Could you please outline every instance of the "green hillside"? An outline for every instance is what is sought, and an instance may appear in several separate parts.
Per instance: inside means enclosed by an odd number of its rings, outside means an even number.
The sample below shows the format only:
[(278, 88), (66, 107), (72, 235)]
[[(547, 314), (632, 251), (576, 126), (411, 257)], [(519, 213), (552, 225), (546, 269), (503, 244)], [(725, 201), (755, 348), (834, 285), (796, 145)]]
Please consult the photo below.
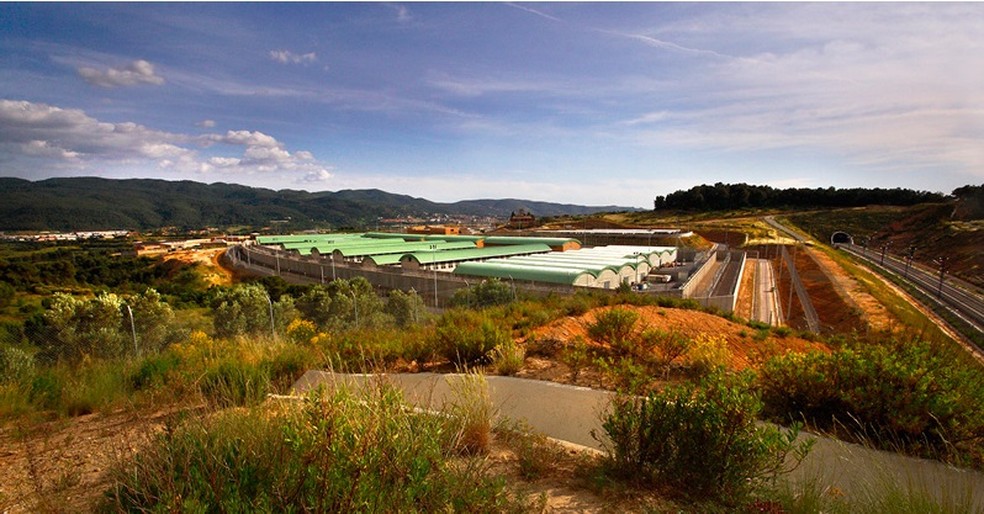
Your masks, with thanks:
[(311, 192), (292, 190), (274, 190), (222, 183), (206, 184), (188, 181), (170, 181), (147, 179), (116, 180), (90, 177), (50, 179), (36, 182), (13, 178), (0, 178), (0, 230), (55, 230), (148, 229), (166, 226), (185, 228), (243, 225), (257, 227), (264, 226), (275, 220), (290, 220), (290, 228), (297, 229), (318, 226), (348, 227), (371, 226), (380, 218), (434, 215), (465, 215), (507, 217), (511, 212), (521, 207), (543, 216), (623, 210), (628, 208), (614, 206), (592, 207), (520, 200), (469, 200), (448, 204), (377, 190), (346, 190), (335, 192)]

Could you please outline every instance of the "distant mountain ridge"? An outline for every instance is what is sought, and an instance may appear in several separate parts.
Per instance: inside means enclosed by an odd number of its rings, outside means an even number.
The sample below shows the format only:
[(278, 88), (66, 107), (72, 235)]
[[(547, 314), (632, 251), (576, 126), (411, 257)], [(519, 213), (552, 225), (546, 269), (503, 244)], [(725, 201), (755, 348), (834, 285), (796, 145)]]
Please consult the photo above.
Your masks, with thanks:
[(639, 209), (616, 206), (595, 207), (515, 199), (484, 199), (444, 203), (372, 189), (314, 193), (295, 190), (275, 190), (223, 183), (206, 184), (190, 181), (170, 181), (155, 179), (109, 179), (92, 177), (56, 178), (34, 182), (22, 179), (0, 177), (0, 230), (51, 230), (150, 229), (169, 226), (185, 228), (246, 225), (256, 227), (267, 225), (274, 220), (291, 220), (291, 228), (302, 228), (328, 224), (334, 227), (372, 227), (379, 218), (434, 215), (458, 215), (507, 217), (511, 212), (524, 208), (541, 217)]

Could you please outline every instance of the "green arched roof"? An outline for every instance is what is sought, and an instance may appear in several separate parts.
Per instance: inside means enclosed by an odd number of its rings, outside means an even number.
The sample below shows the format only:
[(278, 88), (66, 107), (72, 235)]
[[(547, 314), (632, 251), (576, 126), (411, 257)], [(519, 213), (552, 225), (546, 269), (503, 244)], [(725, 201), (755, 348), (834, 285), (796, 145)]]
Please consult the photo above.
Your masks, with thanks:
[(461, 276), (474, 276), (529, 281), (572, 285), (588, 277), (594, 278), (597, 276), (590, 272), (566, 268), (552, 268), (533, 266), (509, 265), (500, 263), (484, 262), (464, 262), (455, 267), (454, 274)]

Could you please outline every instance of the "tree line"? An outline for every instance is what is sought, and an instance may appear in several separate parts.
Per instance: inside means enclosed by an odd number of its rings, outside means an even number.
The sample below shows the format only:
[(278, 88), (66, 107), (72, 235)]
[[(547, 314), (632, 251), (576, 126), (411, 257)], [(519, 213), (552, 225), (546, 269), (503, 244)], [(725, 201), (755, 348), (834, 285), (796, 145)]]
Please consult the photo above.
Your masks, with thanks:
[(832, 187), (824, 188), (797, 188), (779, 189), (768, 186), (749, 185), (744, 183), (734, 184), (719, 183), (712, 185), (699, 185), (686, 190), (679, 190), (664, 196), (656, 196), (654, 200), (654, 210), (725, 210), (753, 208), (806, 207), (858, 207), (870, 205), (889, 205), (906, 206), (925, 203), (946, 201), (947, 196), (938, 193), (899, 188), (886, 189), (882, 188), (862, 188), (840, 189)]

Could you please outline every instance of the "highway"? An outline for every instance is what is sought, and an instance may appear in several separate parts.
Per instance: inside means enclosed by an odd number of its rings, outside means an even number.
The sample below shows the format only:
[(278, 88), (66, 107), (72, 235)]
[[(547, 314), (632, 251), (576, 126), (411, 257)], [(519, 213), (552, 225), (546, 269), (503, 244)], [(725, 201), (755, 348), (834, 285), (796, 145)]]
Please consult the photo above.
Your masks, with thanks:
[[(938, 273), (929, 272), (916, 266), (909, 266), (907, 280), (911, 285), (967, 323), (980, 333), (984, 333), (984, 299), (980, 295), (945, 280), (941, 291)], [(896, 274), (906, 281), (906, 267), (905, 260), (886, 254), (883, 266), (880, 252), (865, 251), (857, 245), (837, 244), (835, 246), (863, 260), (872, 266), (884, 268)], [(800, 242), (808, 241), (795, 232), (785, 227), (769, 215), (763, 218), (766, 223)]]
[[(974, 293), (956, 286), (944, 280), (941, 293), (939, 287), (939, 274), (928, 272), (916, 266), (910, 266), (908, 273), (908, 282), (926, 295), (939, 303), (972, 326), (979, 332), (984, 332), (984, 298)], [(906, 274), (906, 265), (904, 261), (893, 256), (886, 254), (882, 265), (880, 252), (872, 251), (865, 251), (857, 245), (839, 244), (838, 247), (867, 262), (874, 266), (885, 268), (904, 279)]]
[(752, 305), (752, 319), (779, 327), (782, 323), (782, 317), (777, 296), (778, 292), (771, 262), (766, 259), (748, 259), (755, 267), (753, 284)]

